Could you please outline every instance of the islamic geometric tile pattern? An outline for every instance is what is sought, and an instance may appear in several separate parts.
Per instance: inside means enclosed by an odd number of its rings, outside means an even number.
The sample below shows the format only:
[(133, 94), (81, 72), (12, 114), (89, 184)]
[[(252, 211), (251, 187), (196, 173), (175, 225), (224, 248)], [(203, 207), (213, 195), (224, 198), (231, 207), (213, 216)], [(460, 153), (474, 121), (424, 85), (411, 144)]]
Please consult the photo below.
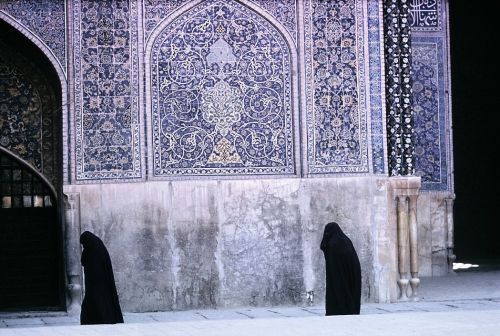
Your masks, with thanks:
[(368, 148), (366, 98), (365, 86), (364, 23), (362, 1), (348, 0), (339, 1), (305, 1), (304, 7), (305, 19), (305, 47), (307, 110), (306, 118), (307, 132), (307, 151), (308, 173), (319, 174), (339, 172), (368, 172)]
[(409, 24), (412, 28), (413, 31), (420, 31), (441, 30), (441, 0), (410, 0), (409, 7)]
[(44, 0), (9, 0), (0, 2), (0, 10), (5, 11), (28, 28), (32, 33), (40, 38), (51, 50), (59, 61), (63, 68), (66, 69), (66, 49), (65, 4), (64, 0), (56, 0), (52, 1)]
[(74, 2), (74, 32), (76, 44), (74, 48), (75, 60), (75, 101), (76, 149), (76, 180), (120, 178), (134, 178), (141, 177), (141, 160), (139, 115), (138, 50), (137, 2), (117, 0), (109, 1), (83, 0)]
[(414, 111), (415, 119), (415, 134), (416, 174), (422, 177), (422, 189), (431, 190), (448, 190), (447, 141), (445, 112), (444, 65), (443, 40), (439, 37), (425, 37), (417, 38), (412, 39), (413, 75)]
[(294, 128), (292, 117), (291, 57), (289, 47), (277, 29), (255, 12), (235, 1), (205, 1), (178, 17), (166, 26), (154, 40), (151, 53), (151, 103), (153, 166), (154, 176), (196, 175), (245, 175), (250, 174), (273, 175), (280, 174), (289, 175), (295, 173), (295, 155), (293, 147)]
[(382, 9), (378, 0), (368, 0), (368, 39), (369, 61), (370, 93), (371, 127), (371, 137), (372, 157), (373, 173), (380, 174), (385, 173), (385, 150), (384, 152), (385, 142), (384, 133), (385, 123), (383, 111), (383, 105), (381, 93), (382, 91), (382, 81), (381, 50), (381, 43), (383, 39), (380, 35), (382, 27), (380, 18)]
[(56, 126), (55, 118), (58, 111), (54, 93), (42, 74), (38, 71), (36, 66), (29, 63), (19, 54), (10, 53), (7, 46), (0, 42), (0, 145), (15, 154), (29, 163), (55, 185), (57, 185), (57, 180), (55, 172), (57, 167), (57, 157), (56, 150), (57, 146), (55, 134)]

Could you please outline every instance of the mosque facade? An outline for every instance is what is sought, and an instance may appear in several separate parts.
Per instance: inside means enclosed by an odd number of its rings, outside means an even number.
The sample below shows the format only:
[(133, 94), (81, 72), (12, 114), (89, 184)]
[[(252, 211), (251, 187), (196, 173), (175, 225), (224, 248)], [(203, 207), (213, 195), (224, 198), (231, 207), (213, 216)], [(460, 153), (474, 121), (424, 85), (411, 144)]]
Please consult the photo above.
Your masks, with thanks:
[[(319, 245), (325, 224), (336, 221), (351, 239), (358, 253), (362, 270), (362, 301), (389, 302), (417, 298), (420, 277), (448, 275), (453, 256), (453, 174), (448, 9), (448, 0), (118, 0), (30, 1), (10, 0), (0, 2), (0, 150), (2, 243), (10, 248), (0, 260), (6, 265), (20, 262), (19, 246), (51, 246), (45, 260), (53, 275), (40, 280), (31, 265), (4, 281), (14, 296), (5, 295), (0, 310), (51, 306), (77, 312), (83, 292), (79, 235), (90, 230), (102, 239), (110, 252), (123, 311), (147, 311), (254, 306), (318, 304), (324, 300), (324, 260)], [(15, 299), (15, 283), (45, 283), (39, 290), (53, 299)], [(33, 255), (26, 252), (22, 257), (28, 266)]]

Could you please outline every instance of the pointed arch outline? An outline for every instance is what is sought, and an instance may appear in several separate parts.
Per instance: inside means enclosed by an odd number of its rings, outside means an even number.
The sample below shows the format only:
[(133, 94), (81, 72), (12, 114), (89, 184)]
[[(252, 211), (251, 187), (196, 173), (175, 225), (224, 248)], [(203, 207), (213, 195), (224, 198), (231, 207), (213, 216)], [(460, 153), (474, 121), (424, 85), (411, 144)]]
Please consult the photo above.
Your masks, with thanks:
[(69, 173), (68, 164), (68, 155), (63, 154), (68, 152), (68, 133), (67, 129), (68, 119), (68, 102), (67, 97), (68, 89), (68, 85), (66, 73), (64, 69), (59, 61), (47, 45), (37, 36), (30, 31), (26, 26), (4, 11), (0, 9), (0, 19), (9, 25), (13, 29), (19, 32), (35, 45), (47, 58), (47, 59), (52, 65), (58, 77), (61, 88), (61, 106), (59, 107), (61, 124), (62, 129), (58, 129), (60, 137), (62, 151), (62, 155), (60, 163), (60, 175), (62, 175), (62, 180), (67, 182)]
[(19, 163), (22, 167), (27, 169), (30, 173), (34, 175), (38, 178), (45, 184), (48, 186), (55, 200), (58, 200), (58, 195), (55, 188), (51, 182), (40, 172), (32, 165), (28, 162), (16, 154), (4, 147), (0, 145), (0, 153)]
[[(297, 45), (286, 27), (264, 9), (258, 5), (248, 0), (230, 0), (246, 7), (267, 22), (281, 35), (287, 46), (290, 58), (291, 96), (292, 147), (294, 152), (293, 163), (295, 170), (294, 174), (284, 175), (241, 175), (235, 176), (221, 175), (209, 176), (205, 175), (201, 176), (189, 176), (188, 179), (215, 179), (247, 178), (301, 177), (303, 173), (301, 140), (302, 134), (300, 130), (300, 118), (301, 110), (299, 102), (299, 69)], [(143, 61), (145, 73), (145, 88), (141, 91), (144, 96), (143, 105), (145, 108), (146, 133), (147, 157), (147, 174), (146, 179), (153, 180), (161, 180), (186, 179), (186, 177), (179, 176), (159, 177), (155, 177), (153, 173), (154, 169), (153, 151), (152, 128), (153, 122), (152, 117), (151, 66), (151, 59), (153, 46), (156, 40), (166, 27), (179, 17), (208, 0), (193, 0), (179, 7), (154, 27), (147, 39), (144, 48), (144, 57)]]
[(43, 54), (47, 57), (57, 73), (60, 80), (66, 81), (66, 72), (60, 62), (49, 47), (36, 35), (31, 32), (27, 27), (12, 16), (4, 11), (0, 9), (0, 19), (1, 19), (12, 27), (12, 28), (21, 33), (39, 48)]

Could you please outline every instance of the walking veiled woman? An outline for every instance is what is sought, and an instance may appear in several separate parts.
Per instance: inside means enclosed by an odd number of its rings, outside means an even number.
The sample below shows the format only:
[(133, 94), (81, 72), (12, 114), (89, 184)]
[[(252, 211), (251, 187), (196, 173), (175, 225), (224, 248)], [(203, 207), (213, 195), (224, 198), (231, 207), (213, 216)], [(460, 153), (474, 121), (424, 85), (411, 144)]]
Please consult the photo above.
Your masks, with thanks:
[(108, 324), (123, 323), (123, 318), (116, 289), (111, 261), (109, 254), (102, 240), (91, 232), (85, 231), (80, 238), (80, 242), (83, 246), (82, 259), (81, 259), (85, 277), (85, 295), (83, 300), (80, 321), (82, 325), (93, 324)]
[(361, 288), (361, 272), (360, 263), (357, 254), (351, 241), (343, 232), (337, 223), (331, 222), (326, 225), (320, 247), (324, 254), (326, 267), (326, 294), (325, 301), (326, 315), (348, 315), (360, 313)]

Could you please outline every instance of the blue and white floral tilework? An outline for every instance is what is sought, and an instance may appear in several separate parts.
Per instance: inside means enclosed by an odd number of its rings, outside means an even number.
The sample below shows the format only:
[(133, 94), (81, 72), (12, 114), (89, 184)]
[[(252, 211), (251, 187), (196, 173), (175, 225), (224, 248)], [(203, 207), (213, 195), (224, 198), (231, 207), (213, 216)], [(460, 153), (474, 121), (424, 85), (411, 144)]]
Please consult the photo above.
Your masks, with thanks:
[(56, 135), (58, 123), (56, 121), (59, 116), (56, 100), (56, 94), (42, 72), (33, 64), (21, 54), (11, 50), (4, 44), (0, 42), (0, 145), (24, 160), (46, 177), (53, 185), (57, 185), (58, 177), (57, 173), (59, 160), (57, 148), (58, 144)]
[(155, 177), (183, 175), (289, 175), (295, 173), (294, 126), (292, 99), (292, 76), (290, 46), (279, 31), (264, 18), (249, 8), (236, 1), (212, 1), (208, 0), (194, 7), (172, 21), (155, 37), (150, 56), (151, 116), (153, 163), (153, 173)]
[(448, 70), (449, 63), (446, 24), (443, 13), (447, 3), (443, 0), (410, 0), (410, 12), (414, 19), (409, 20), (412, 27), (412, 66), (415, 156), (415, 174), (422, 177), (422, 191), (453, 191), (452, 151), (451, 114), (448, 95), (450, 82)]
[(448, 190), (449, 186), (448, 181), (450, 167), (448, 162), (449, 140), (447, 116), (447, 111), (443, 59), (445, 58), (443, 44), (443, 40), (439, 37), (414, 37), (412, 41), (412, 73), (414, 100), (413, 104), (414, 114), (414, 137), (416, 174), (422, 177), (422, 188), (428, 190)]
[[(70, 134), (73, 146), (70, 151), (74, 179), (81, 182), (102, 180), (115, 181), (147, 178), (145, 161), (149, 166), (148, 176), (161, 178), (199, 176), (294, 176), (302, 172), (313, 175), (332, 174), (387, 173), (386, 121), (384, 114), (381, 2), (377, 0), (302, 1), (286, 0), (221, 1), (149, 0), (79, 0), (71, 3), (72, 13), (66, 13), (67, 5), (63, 0), (8, 0), (0, 3), (0, 9), (17, 20), (42, 40), (64, 67), (67, 47), (73, 60), (74, 107)], [(445, 190), (450, 189), (451, 149), (448, 128), (446, 23), (443, 19), (444, 2), (440, 0), (408, 0), (408, 10), (414, 48), (412, 74), (414, 94), (415, 170), (422, 178), (424, 189)], [(67, 19), (71, 25), (74, 45), (67, 46), (65, 32)], [(39, 155), (34, 153), (32, 159), (37, 162)]]
[(306, 116), (307, 138), (307, 171), (311, 174), (369, 172), (368, 145), (368, 133), (366, 95), (365, 41), (364, 28), (363, 1), (342, 0), (340, 1), (305, 1), (304, 7), (305, 35), (306, 96), (307, 104)]
[(373, 173), (382, 174), (386, 172), (385, 165), (386, 154), (385, 147), (385, 139), (384, 134), (385, 120), (383, 110), (383, 102), (382, 91), (383, 85), (382, 70), (381, 49), (382, 45), (381, 42), (382, 38), (381, 33), (382, 29), (381, 16), (381, 12), (382, 8), (378, 0), (369, 0), (367, 8), (368, 18), (368, 35), (367, 39), (369, 54), (369, 79), (370, 91), (369, 95), (371, 119), (371, 144)]
[(137, 2), (118, 0), (108, 1), (82, 0), (74, 2), (74, 31), (76, 44), (74, 49), (75, 63), (75, 105), (76, 179), (81, 180), (130, 178), (142, 177), (140, 130), (138, 55), (138, 37)]

